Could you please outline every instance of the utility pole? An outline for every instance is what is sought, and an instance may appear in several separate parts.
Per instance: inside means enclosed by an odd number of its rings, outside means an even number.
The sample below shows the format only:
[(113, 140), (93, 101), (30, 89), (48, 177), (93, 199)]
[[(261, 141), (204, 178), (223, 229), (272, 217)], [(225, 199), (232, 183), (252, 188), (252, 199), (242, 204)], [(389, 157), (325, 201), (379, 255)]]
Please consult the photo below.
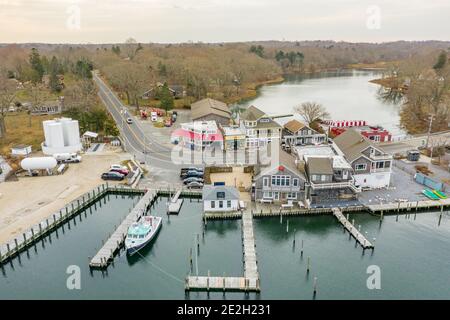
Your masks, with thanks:
[(429, 144), (430, 134), (431, 136), (432, 123), (434, 119), (434, 114), (430, 114), (429, 119), (429, 126), (428, 131), (426, 144), (425, 149), (427, 149)]

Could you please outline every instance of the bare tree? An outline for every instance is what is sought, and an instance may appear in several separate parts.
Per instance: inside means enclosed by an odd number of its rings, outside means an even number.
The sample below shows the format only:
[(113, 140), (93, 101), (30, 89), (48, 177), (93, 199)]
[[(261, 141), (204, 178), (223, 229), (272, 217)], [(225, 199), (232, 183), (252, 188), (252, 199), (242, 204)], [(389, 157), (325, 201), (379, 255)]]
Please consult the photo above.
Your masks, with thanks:
[(10, 80), (5, 77), (0, 76), (0, 138), (4, 137), (7, 131), (6, 127), (5, 118), (11, 103), (13, 103), (16, 96), (16, 86), (13, 81)]
[(294, 107), (294, 111), (300, 115), (301, 115), (304, 120), (310, 125), (319, 120), (329, 117), (329, 113), (326, 110), (322, 105), (315, 102), (305, 102), (298, 106)]
[(128, 38), (125, 42), (125, 52), (130, 61), (131, 60), (135, 59), (134, 58), (140, 50), (144, 49), (143, 48), (141, 44), (136, 42), (136, 40), (132, 38)]

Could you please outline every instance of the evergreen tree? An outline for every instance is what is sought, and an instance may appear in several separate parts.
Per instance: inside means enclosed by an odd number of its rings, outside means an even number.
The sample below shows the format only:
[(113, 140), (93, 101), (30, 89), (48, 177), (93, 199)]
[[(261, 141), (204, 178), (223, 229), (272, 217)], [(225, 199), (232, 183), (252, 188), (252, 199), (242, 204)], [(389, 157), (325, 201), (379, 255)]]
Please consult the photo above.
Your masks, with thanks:
[(34, 83), (38, 83), (42, 81), (42, 79), (44, 72), (44, 68), (38, 51), (36, 48), (32, 48), (29, 58), (29, 61), (33, 72), (32, 73), (31, 78), (30, 80)]
[(171, 93), (167, 84), (166, 82), (161, 89), (159, 94), (160, 96), (160, 100), (161, 106), (166, 112), (174, 107), (174, 99), (172, 93)]
[(432, 67), (436, 70), (442, 69), (445, 65), (447, 61), (447, 53), (444, 51), (442, 51), (439, 55), (436, 64)]

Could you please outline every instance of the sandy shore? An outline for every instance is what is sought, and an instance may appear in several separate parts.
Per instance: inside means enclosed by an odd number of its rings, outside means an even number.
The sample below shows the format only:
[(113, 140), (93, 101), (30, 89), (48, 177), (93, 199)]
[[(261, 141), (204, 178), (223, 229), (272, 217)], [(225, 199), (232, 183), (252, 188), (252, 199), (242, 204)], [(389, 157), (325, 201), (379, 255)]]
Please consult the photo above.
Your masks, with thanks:
[(67, 203), (92, 189), (103, 182), (100, 177), (103, 172), (107, 171), (110, 165), (129, 158), (128, 153), (107, 151), (97, 154), (89, 154), (83, 155), (83, 161), (79, 164), (70, 164), (69, 169), (62, 175), (57, 176), (27, 177), (19, 178), (20, 181), (0, 183), (0, 243), (3, 243), (21, 235), (25, 230), (50, 216), (61, 209)]

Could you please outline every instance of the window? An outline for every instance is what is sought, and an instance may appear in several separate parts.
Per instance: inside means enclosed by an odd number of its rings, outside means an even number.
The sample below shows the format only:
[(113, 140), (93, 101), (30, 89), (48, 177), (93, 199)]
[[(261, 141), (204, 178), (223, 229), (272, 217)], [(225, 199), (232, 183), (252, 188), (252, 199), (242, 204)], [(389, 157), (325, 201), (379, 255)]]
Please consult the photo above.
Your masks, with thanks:
[(273, 196), (272, 192), (264, 192), (263, 194), (263, 198), (266, 199), (272, 199)]
[(268, 187), (269, 185), (269, 178), (268, 177), (264, 177), (263, 180), (263, 185), (264, 187)]
[(227, 208), (231, 208), (231, 200), (227, 200)]
[(358, 164), (355, 166), (355, 170), (358, 171), (366, 170), (367, 169), (367, 165), (365, 164)]
[(324, 182), (327, 180), (327, 176), (325, 175), (321, 175), (321, 181)]
[(391, 164), (391, 163), (392, 162), (388, 161), (386, 162), (385, 163), (385, 168), (389, 168)]
[(224, 199), (225, 197), (225, 192), (217, 192), (217, 199)]
[(295, 178), (293, 180), (293, 185), (294, 187), (298, 187), (299, 179)]
[(223, 208), (223, 202), (221, 199), (219, 202), (219, 208)]
[(295, 192), (289, 192), (291, 193), (287, 193), (287, 199), (297, 199), (297, 193)]
[(317, 180), (317, 175), (313, 174), (311, 177), (312, 180), (315, 181)]
[(215, 201), (211, 201), (211, 208), (214, 209), (215, 207)]
[(385, 168), (384, 167), (384, 162), (377, 162), (376, 164), (376, 168), (379, 169)]

